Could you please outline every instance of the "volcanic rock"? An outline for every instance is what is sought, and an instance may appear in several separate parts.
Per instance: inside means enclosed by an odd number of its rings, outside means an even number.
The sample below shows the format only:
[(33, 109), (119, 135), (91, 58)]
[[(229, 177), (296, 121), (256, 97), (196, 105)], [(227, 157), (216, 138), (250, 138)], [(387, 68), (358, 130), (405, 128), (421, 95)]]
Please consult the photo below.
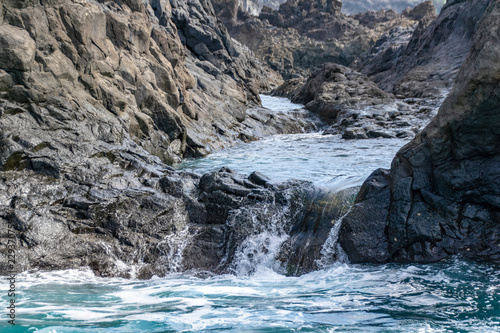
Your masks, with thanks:
[[(227, 252), (210, 251), (205, 254), (190, 249), (203, 249), (205, 238), (194, 238), (190, 246), (181, 241), (192, 235), (189, 231), (204, 225), (219, 243), (220, 229), (238, 209), (250, 211), (264, 204), (272, 215), (291, 205), (281, 192), (301, 193), (308, 187), (298, 183), (271, 186), (224, 171), (212, 185), (199, 175), (175, 171), (169, 165), (186, 156), (198, 156), (217, 148), (255, 139), (260, 136), (314, 128), (316, 123), (305, 112), (288, 115), (259, 108), (259, 92), (280, 81), (279, 77), (260, 65), (245, 48), (229, 37), (225, 28), (214, 16), (210, 2), (193, 0), (189, 1), (70, 1), (2, 1), (0, 36), (0, 260), (2, 273), (8, 271), (8, 239), (16, 244), (16, 271), (64, 269), (88, 266), (103, 276), (136, 276), (145, 278), (195, 266), (216, 271), (222, 257), (228, 257), (241, 239), (235, 236)], [(224, 214), (208, 215), (212, 208)], [(231, 220), (238, 226), (243, 220), (235, 217)]]
[(404, 45), (408, 33), (403, 30), (393, 31), (383, 37), (375, 46), (354, 68), (367, 75), (383, 89), (405, 97), (433, 97), (444, 95), (452, 88), (459, 69), (465, 60), (472, 44), (472, 38), (489, 3), (487, 0), (475, 0), (473, 1), (450, 1), (443, 7), (439, 16), (433, 22), (425, 15), (431, 11), (431, 5), (424, 2), (411, 12), (405, 13), (411, 17), (420, 17), (424, 15), (408, 43)]
[[(267, 63), (275, 70), (281, 73), (284, 78), (288, 79), (300, 76), (305, 76), (323, 64), (330, 62), (348, 65), (371, 48), (377, 39), (385, 33), (396, 27), (414, 28), (418, 22), (408, 16), (409, 12), (399, 14), (391, 10), (355, 16), (347, 16), (340, 12), (342, 2), (335, 0), (328, 1), (322, 0), (308, 1), (290, 0), (282, 4), (278, 11), (264, 6), (258, 18), (252, 16), (240, 9), (228, 19), (223, 5), (226, 1), (220, 0), (212, 0), (216, 8), (222, 8), (215, 13), (223, 20), (232, 36), (247, 46), (263, 61)], [(424, 18), (412, 11), (413, 17), (419, 17), (422, 21), (434, 18), (434, 14), (430, 14)], [(237, 4), (236, 0), (232, 0), (231, 7)]]
[[(500, 19), (500, 3), (493, 1), (488, 3), (476, 2), (467, 11), (467, 19), (481, 11), (485, 15), (478, 21), (448, 21), (447, 26), (476, 28), (471, 39), (473, 44), (467, 57), (457, 76), (456, 85), (429, 126), (411, 142), (400, 150), (393, 161), (390, 171), (378, 170), (365, 182), (353, 210), (343, 219), (339, 241), (352, 262), (426, 262), (437, 261), (454, 255), (499, 263), (500, 259), (500, 195), (498, 183), (500, 169), (499, 122), (500, 92), (497, 85), (500, 80), (500, 68), (497, 58), (500, 48), (500, 38), (498, 26)], [(465, 13), (455, 11), (473, 3), (451, 2), (443, 10), (442, 15), (454, 11), (456, 20), (462, 20)], [(461, 50), (463, 46), (457, 45), (454, 49)], [(462, 33), (473, 33), (466, 28)], [(449, 45), (446, 37), (442, 44)], [(465, 46), (470, 43), (465, 39)]]

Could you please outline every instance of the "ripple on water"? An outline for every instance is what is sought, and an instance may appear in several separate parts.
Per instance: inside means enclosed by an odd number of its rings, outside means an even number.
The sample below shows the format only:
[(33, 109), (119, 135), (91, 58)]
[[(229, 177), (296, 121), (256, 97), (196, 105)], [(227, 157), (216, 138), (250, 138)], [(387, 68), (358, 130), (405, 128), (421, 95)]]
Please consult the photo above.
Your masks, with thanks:
[(186, 160), (178, 166), (179, 169), (202, 173), (217, 171), (224, 166), (244, 174), (249, 174), (254, 171), (261, 172), (277, 182), (295, 179), (312, 181), (315, 185), (323, 187), (342, 188), (361, 185), (364, 180), (377, 168), (389, 168), (393, 157), (398, 150), (405, 144), (408, 140), (394, 139), (345, 140), (337, 135), (323, 135), (319, 133), (306, 133), (308, 134), (276, 135), (246, 144), (219, 151), (204, 158)]
[[(500, 295), (498, 291), (500, 271), (498, 266), (452, 260), (436, 264), (424, 265), (368, 265), (336, 264), (327, 269), (296, 277), (286, 277), (268, 269), (261, 269), (250, 276), (221, 275), (203, 279), (188, 275), (177, 274), (145, 281), (94, 277), (90, 271), (76, 270), (31, 274), (23, 273), (18, 276), (19, 298), (19, 331), (62, 332), (187, 332), (214, 331), (241, 332), (354, 332), (496, 332), (500, 331)], [(6, 297), (2, 296), (0, 306), (6, 306)]]
[[(146, 281), (96, 277), (90, 270), (74, 270), (19, 274), (17, 278), (17, 312), (16, 327), (7, 329), (7, 320), (0, 321), (0, 331), (15, 332), (312, 332), (500, 332), (500, 266), (473, 263), (457, 260), (451, 260), (431, 265), (370, 265), (334, 264), (327, 269), (310, 273), (299, 277), (288, 277), (259, 266), (253, 274), (244, 276), (226, 275), (208, 277), (204, 279), (184, 274), (175, 274)], [(214, 171), (225, 165), (246, 174), (256, 170), (266, 174), (277, 182), (293, 178), (313, 181), (317, 185), (338, 187), (359, 185), (375, 168), (389, 167), (392, 157), (406, 141), (394, 139), (347, 141), (335, 136), (314, 133), (272, 137), (216, 153), (206, 158), (184, 162), (180, 167), (200, 172)], [(283, 112), (299, 107), (281, 99), (263, 97), (264, 102)], [(0, 296), (0, 308), (6, 309), (8, 299), (6, 292)]]

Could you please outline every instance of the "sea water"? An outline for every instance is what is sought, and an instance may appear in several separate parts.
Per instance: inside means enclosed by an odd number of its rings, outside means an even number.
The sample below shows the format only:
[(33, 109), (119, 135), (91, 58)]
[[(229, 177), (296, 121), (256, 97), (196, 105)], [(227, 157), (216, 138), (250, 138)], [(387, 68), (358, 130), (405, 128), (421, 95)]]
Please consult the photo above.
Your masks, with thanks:
[[(254, 171), (259, 171), (275, 182), (295, 179), (312, 181), (316, 186), (338, 189), (360, 185), (377, 168), (389, 168), (392, 160), (396, 153), (408, 140), (395, 138), (391, 139), (382, 139), (348, 140), (342, 139), (340, 135), (323, 135), (321, 131), (312, 133), (277, 135), (266, 137), (259, 140), (219, 151), (200, 159), (188, 159), (178, 166), (179, 169), (202, 173), (217, 171), (223, 167), (228, 167), (240, 173), (247, 175)], [(303, 106), (291, 103), (288, 99), (268, 96), (261, 96), (263, 105), (277, 112), (284, 112), (291, 111)]]
[[(365, 265), (342, 263), (329, 264), (322, 270), (297, 277), (289, 277), (279, 274), (268, 260), (258, 261), (251, 274), (213, 275), (198, 272), (180, 273), (144, 281), (135, 279), (105, 278), (97, 277), (88, 269), (47, 272), (25, 272), (16, 276), (16, 327), (7, 323), (8, 289), (7, 276), (0, 279), (4, 291), (0, 298), (1, 313), (0, 332), (500, 332), (500, 266), (490, 264), (482, 264), (455, 259), (423, 265)], [(204, 159), (185, 162), (181, 167), (198, 172), (214, 171), (224, 165), (244, 174), (257, 170), (278, 181), (294, 178), (309, 180), (322, 187), (341, 188), (359, 185), (377, 167), (389, 167), (393, 155), (406, 141), (395, 139), (346, 141), (337, 136), (324, 136), (318, 133), (295, 135), (279, 135), (216, 153)], [(264, 104), (280, 112), (299, 107), (282, 98), (263, 97)], [(282, 237), (275, 237), (277, 243), (282, 241)]]
[[(174, 275), (144, 281), (96, 277), (89, 270), (76, 270), (36, 273), (24, 273), (18, 276), (19, 304), (15, 328), (6, 329), (6, 318), (0, 324), (0, 331), (5, 332), (500, 332), (500, 271), (496, 266), (461, 261), (456, 259), (428, 265), (369, 265), (335, 264), (327, 269), (296, 277), (286, 277), (266, 268), (259, 269), (251, 276), (222, 275), (202, 278), (187, 274)], [(4, 297), (1, 306), (5, 309)]]

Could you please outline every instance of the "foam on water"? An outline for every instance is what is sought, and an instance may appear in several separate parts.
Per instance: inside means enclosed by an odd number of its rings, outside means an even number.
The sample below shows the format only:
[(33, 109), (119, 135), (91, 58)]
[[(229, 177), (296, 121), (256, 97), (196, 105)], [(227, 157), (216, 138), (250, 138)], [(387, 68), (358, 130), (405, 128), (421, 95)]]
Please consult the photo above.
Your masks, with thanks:
[[(500, 330), (500, 297), (498, 290), (500, 271), (497, 266), (452, 260), (432, 265), (373, 265), (333, 264), (327, 269), (296, 277), (285, 277), (268, 268), (261, 268), (252, 275), (222, 275), (203, 279), (180, 274), (145, 281), (94, 277), (90, 271), (76, 270), (29, 274), (23, 273), (18, 276), (20, 294), (19, 298), (18, 331), (61, 332), (192, 332), (208, 331), (241, 332), (290, 332), (299, 330), (305, 332), (419, 332), (451, 332), (456, 331), (479, 332), (496, 332)], [(0, 306), (6, 306), (6, 298), (2, 297)], [(1, 322), (2, 333), (6, 326)]]
[(293, 179), (308, 180), (314, 182), (317, 186), (342, 189), (361, 185), (364, 180), (373, 171), (378, 168), (388, 168), (395, 153), (408, 141), (400, 139), (384, 139), (344, 140), (338, 135), (323, 135), (319, 133), (305, 133), (307, 134), (276, 135), (243, 145), (230, 148), (212, 154), (202, 159), (186, 160), (177, 167), (181, 169), (201, 173), (217, 171), (224, 166), (231, 168), (243, 174), (249, 174), (254, 171), (262, 172), (276, 182)]
[(327, 238), (321, 249), (321, 258), (316, 261), (318, 268), (325, 269), (337, 262), (343, 263), (347, 263), (349, 261), (346, 254), (338, 242), (338, 238), (340, 230), (342, 224), (343, 216), (335, 224), (331, 229)]

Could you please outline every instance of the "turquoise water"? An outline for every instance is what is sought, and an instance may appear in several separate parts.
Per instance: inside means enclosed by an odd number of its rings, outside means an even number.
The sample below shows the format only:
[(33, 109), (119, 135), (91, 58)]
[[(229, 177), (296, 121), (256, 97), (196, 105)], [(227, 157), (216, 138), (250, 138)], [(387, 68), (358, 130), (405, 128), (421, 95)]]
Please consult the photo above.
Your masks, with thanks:
[[(243, 332), (500, 332), (500, 274), (499, 267), (469, 263), (456, 260), (430, 265), (361, 265), (337, 264), (328, 269), (297, 277), (286, 277), (263, 267), (251, 276), (238, 276), (228, 275), (200, 278), (193, 275), (176, 275), (144, 281), (94, 277), (91, 272), (78, 270), (25, 274), (18, 277), (20, 294), (17, 327), (2, 332)], [(3, 320), (0, 327), (6, 328)], [(2, 298), (2, 309), (6, 304)]]
[[(323, 135), (319, 133), (307, 133), (303, 134), (283, 135), (270, 136), (257, 141), (216, 152), (204, 158), (186, 160), (177, 168), (200, 173), (216, 171), (225, 166), (247, 175), (254, 171), (258, 171), (266, 175), (276, 182), (292, 179), (307, 180), (314, 182), (316, 186), (340, 189), (360, 185), (376, 168), (389, 168), (392, 160), (396, 153), (408, 140), (394, 139), (343, 140), (340, 135)], [(290, 103), (288, 99), (266, 96), (262, 96), (263, 105), (273, 110), (284, 112), (291, 111), (302, 106)]]
[[(49, 272), (22, 273), (17, 276), (16, 327), (7, 325), (7, 278), (0, 277), (0, 308), (4, 309), (0, 320), (0, 332), (271, 332), (500, 332), (500, 266), (468, 262), (457, 259), (429, 265), (360, 265), (337, 263), (322, 270), (298, 277), (287, 277), (273, 270), (276, 262), (269, 258), (260, 262), (250, 274), (214, 276), (204, 272), (190, 272), (147, 280), (96, 277), (87, 269)], [(344, 141), (338, 137), (312, 133), (308, 134), (269, 137), (257, 142), (222, 151), (205, 159), (185, 162), (182, 167), (200, 172), (214, 170), (227, 165), (244, 174), (257, 170), (266, 174), (276, 181), (292, 178), (310, 180), (320, 186), (338, 188), (359, 185), (366, 176), (378, 167), (387, 167), (398, 148), (406, 142), (399, 140), (376, 140)], [(264, 104), (282, 112), (299, 107), (283, 99), (264, 97)], [(277, 242), (285, 241), (285, 237), (275, 237)]]

